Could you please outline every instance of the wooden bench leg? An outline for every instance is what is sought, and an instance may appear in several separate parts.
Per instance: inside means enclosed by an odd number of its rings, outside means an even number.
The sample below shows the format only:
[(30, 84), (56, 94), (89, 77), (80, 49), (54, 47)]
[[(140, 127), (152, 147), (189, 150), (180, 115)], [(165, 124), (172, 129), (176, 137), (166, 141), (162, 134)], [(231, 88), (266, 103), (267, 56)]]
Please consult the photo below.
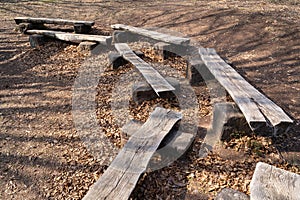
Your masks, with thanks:
[(126, 43), (135, 42), (140, 40), (140, 36), (136, 34), (125, 31), (114, 31), (113, 34), (113, 42), (116, 43)]
[(82, 24), (74, 24), (74, 29), (75, 33), (89, 33), (91, 30), (91, 26), (89, 26)]
[(18, 24), (18, 29), (21, 33), (25, 33), (27, 30), (38, 29), (48, 29), (43, 25), (45, 24), (41, 24), (25, 23), (22, 23)]
[(175, 55), (170, 52), (171, 49), (170, 48), (171, 45), (167, 43), (161, 42), (157, 42), (159, 43), (154, 44), (154, 49), (155, 55), (158, 59), (158, 61), (162, 62), (166, 59), (172, 56), (173, 56)]
[(118, 69), (119, 67), (128, 63), (128, 61), (127, 61), (117, 52), (110, 52), (108, 56), (109, 62), (113, 69)]
[[(194, 138), (194, 135), (191, 133), (183, 132), (179, 130), (177, 129), (179, 128), (174, 128), (169, 132), (171, 133), (167, 134), (160, 144), (157, 150), (159, 150), (166, 147), (167, 145), (168, 150), (167, 154), (166, 152), (167, 157), (173, 154), (175, 155), (179, 153), (181, 154), (185, 152), (190, 145)], [(136, 120), (131, 120), (126, 124), (122, 127), (122, 131), (121, 138), (123, 144), (125, 144), (129, 138), (131, 136), (137, 131), (140, 129), (143, 124), (143, 122)]]
[[(145, 101), (153, 99), (158, 98), (157, 94), (155, 92), (151, 86), (146, 82), (138, 82), (133, 85), (132, 97), (134, 102), (137, 104), (141, 104), (144, 100)], [(179, 91), (180, 89), (180, 85), (179, 81), (174, 78), (170, 77), (167, 77), (166, 80), (174, 87), (176, 91)], [(165, 92), (161, 92), (159, 93), (161, 98), (168, 99), (172, 99), (176, 98), (175, 94), (171, 91), (167, 91)]]
[(189, 81), (189, 83), (193, 86), (197, 86), (206, 81), (214, 80), (215, 79), (214, 77), (207, 68), (203, 61), (199, 58), (195, 58), (187, 61), (186, 76), (186, 77)]
[(82, 42), (79, 44), (78, 49), (82, 52), (91, 53), (91, 52), (97, 45), (97, 43), (93, 42), (86, 41)]
[[(117, 69), (123, 65), (127, 64), (129, 62), (127, 61), (117, 52), (110, 52), (108, 56), (110, 65), (111, 65), (113, 69)], [(141, 58), (145, 57), (144, 56), (144, 53), (140, 51), (134, 51), (135, 54)]]
[(30, 35), (29, 38), (30, 46), (33, 48), (39, 48), (44, 44), (46, 43), (46, 40), (44, 36), (40, 35)]
[(199, 152), (199, 157), (205, 157), (210, 150), (211, 152), (220, 140), (224, 141), (230, 140), (232, 136), (232, 133), (239, 132), (237, 131), (242, 131), (248, 133), (252, 132), (243, 115), (237, 107), (235, 103), (226, 102), (228, 103), (218, 103), (214, 105), (213, 110), (213, 117), (211, 126), (208, 130), (206, 136)]

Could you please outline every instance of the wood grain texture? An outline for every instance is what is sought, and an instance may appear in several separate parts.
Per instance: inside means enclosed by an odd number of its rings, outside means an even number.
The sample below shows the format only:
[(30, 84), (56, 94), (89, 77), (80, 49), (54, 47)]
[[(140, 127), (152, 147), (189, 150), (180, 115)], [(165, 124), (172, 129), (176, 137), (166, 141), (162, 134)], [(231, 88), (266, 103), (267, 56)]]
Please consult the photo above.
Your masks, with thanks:
[(248, 96), (243, 89), (236, 84), (236, 80), (233, 80), (231, 76), (227, 74), (222, 65), (220, 65), (220, 60), (216, 58), (215, 53), (211, 53), (205, 49), (200, 49), (200, 54), (203, 61), (209, 70), (213, 75), (219, 82), (227, 91), (239, 107), (246, 119), (250, 126), (254, 129), (257, 127), (253, 127), (253, 122), (255, 122), (259, 127), (261, 123), (265, 124), (266, 122), (265, 118), (264, 117), (257, 106), (256, 103), (251, 100)]
[(111, 45), (112, 37), (110, 36), (92, 35), (79, 34), (67, 33), (58, 31), (42, 30), (27, 30), (26, 33), (29, 34), (36, 34), (43, 35), (49, 37), (55, 38), (60, 40), (78, 43), (85, 41), (90, 41), (99, 43), (103, 45)]
[(300, 175), (283, 170), (262, 162), (258, 162), (256, 166), (250, 185), (250, 199), (253, 200), (299, 200), (300, 198)]
[[(190, 145), (191, 143), (194, 139), (194, 135), (190, 133), (183, 132), (175, 129), (176, 130), (171, 130), (168, 135), (164, 138), (159, 147), (159, 149), (167, 145), (168, 145), (169, 149), (168, 150), (176, 151), (182, 155), (181, 153), (185, 152)], [(131, 120), (126, 124), (122, 127), (122, 132), (128, 135), (128, 136), (132, 136), (136, 131), (138, 131), (143, 124), (143, 122), (135, 120)]]
[(160, 41), (173, 44), (180, 45), (187, 45), (190, 43), (190, 39), (188, 38), (179, 37), (173, 36), (167, 34), (161, 33), (155, 31), (151, 31), (146, 29), (130, 26), (121, 24), (116, 24), (111, 26), (113, 29), (130, 31), (130, 32), (138, 34), (144, 36)]
[(92, 26), (96, 23), (93, 21), (88, 21), (70, 20), (63, 19), (51, 18), (40, 18), (22, 17), (17, 17), (15, 18), (14, 19), (17, 25), (18, 24), (23, 23), (27, 23), (48, 24), (52, 24), (65, 25), (69, 25), (82, 24), (88, 26)]
[(172, 85), (165, 80), (155, 69), (135, 54), (126, 43), (117, 43), (116, 42), (115, 47), (122, 57), (126, 60), (133, 64), (139, 71), (150, 85), (156, 93), (159, 96), (159, 92), (174, 91), (175, 89)]
[(278, 106), (255, 88), (249, 83), (238, 73), (219, 56), (214, 50), (210, 49), (200, 48), (199, 52), (203, 61), (206, 65), (209, 70), (220, 83), (224, 87), (234, 100), (237, 104), (244, 115), (247, 121), (252, 127), (261, 123), (269, 123), (274, 127), (279, 125), (282, 123), (293, 123), (293, 120)]
[(114, 199), (123, 200), (127, 200), (135, 186), (140, 176), (146, 169), (149, 161), (163, 139), (169, 132), (175, 124), (177, 122), (182, 118), (181, 114), (162, 108), (157, 107), (151, 114), (147, 121), (133, 134), (120, 152), (105, 172), (95, 184), (90, 189), (83, 199), (86, 200), (116, 200)]

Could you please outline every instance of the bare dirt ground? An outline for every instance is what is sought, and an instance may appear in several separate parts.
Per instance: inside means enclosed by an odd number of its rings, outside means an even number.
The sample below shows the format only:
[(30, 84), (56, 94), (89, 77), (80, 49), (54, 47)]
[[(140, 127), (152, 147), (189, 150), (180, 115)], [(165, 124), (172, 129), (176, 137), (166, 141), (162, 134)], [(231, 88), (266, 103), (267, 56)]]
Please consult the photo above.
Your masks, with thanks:
[[(249, 194), (249, 184), (256, 162), (264, 161), (294, 172), (299, 173), (299, 168), (283, 160), (278, 151), (289, 152), (290, 157), (299, 156), (300, 139), (300, 4), (296, 0), (283, 3), (276, 1), (258, 0), (240, 1), (235, 0), (189, 1), (89, 1), (85, 0), (79, 1), (13, 1), (7, 0), (0, 3), (1, 26), (0, 31), (0, 150), (0, 199), (81, 199), (90, 187), (99, 177), (107, 166), (103, 165), (88, 152), (74, 126), (72, 115), (72, 88), (79, 69), (88, 55), (78, 51), (75, 45), (58, 42), (51, 42), (38, 49), (31, 49), (28, 43), (28, 37), (15, 31), (14, 17), (21, 16), (64, 18), (83, 20), (95, 20), (98, 31), (110, 32), (110, 24), (121, 23), (137, 26), (161, 27), (180, 32), (198, 42), (203, 46), (213, 48), (255, 86), (285, 110), (296, 121), (288, 134), (275, 139), (241, 134), (223, 145), (228, 151), (222, 150), (203, 159), (196, 158), (200, 143), (198, 138), (186, 157), (161, 170), (150, 173), (145, 173), (132, 195), (132, 199), (202, 199), (213, 198), (218, 191), (225, 187), (233, 188)], [(249, 153), (249, 148), (254, 150)]]

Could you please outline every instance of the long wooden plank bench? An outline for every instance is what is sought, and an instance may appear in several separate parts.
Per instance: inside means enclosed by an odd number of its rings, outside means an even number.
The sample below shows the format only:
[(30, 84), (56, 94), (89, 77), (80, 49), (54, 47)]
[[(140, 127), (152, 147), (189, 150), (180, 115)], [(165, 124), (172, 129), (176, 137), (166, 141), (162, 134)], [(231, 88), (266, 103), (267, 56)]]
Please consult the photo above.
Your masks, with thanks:
[(150, 85), (156, 93), (158, 96), (160, 92), (174, 91), (175, 89), (172, 85), (165, 80), (156, 70), (142, 59), (135, 54), (126, 43), (117, 43), (116, 42), (115, 47), (122, 57), (126, 60), (134, 65), (139, 71)]
[(160, 41), (172, 44), (179, 45), (187, 45), (190, 43), (190, 39), (188, 38), (179, 37), (153, 31), (141, 28), (131, 26), (120, 24), (114, 24), (116, 25), (112, 25), (111, 27), (116, 30), (124, 30), (137, 34), (144, 36)]
[(293, 121), (282, 109), (255, 88), (248, 82), (219, 56), (214, 49), (199, 48), (199, 53), (203, 62), (204, 62), (207, 68), (211, 73), (218, 81), (227, 91), (233, 99), (238, 106), (241, 111), (244, 115), (251, 128), (254, 130), (263, 126), (268, 126), (275, 127), (275, 135), (276, 133), (276, 129), (281, 127), (285, 128), (290, 125)]
[(110, 36), (92, 35), (79, 34), (67, 33), (58, 31), (42, 30), (27, 30), (26, 33), (31, 35), (34, 34), (43, 35), (49, 37), (55, 38), (60, 40), (78, 43), (85, 41), (97, 42), (103, 45), (107, 45), (107, 46), (111, 45), (112, 37)]
[(116, 200), (114, 199), (123, 200), (127, 200), (135, 187), (141, 174), (146, 170), (149, 161), (163, 139), (169, 132), (175, 124), (177, 122), (182, 118), (181, 114), (162, 108), (156, 108), (151, 114), (149, 118), (141, 128), (133, 134), (120, 152), (97, 182), (92, 186), (86, 195), (82, 200)]
[[(159, 149), (164, 147), (167, 146), (168, 152), (168, 156), (181, 156), (188, 148), (194, 139), (194, 135), (191, 133), (184, 132), (177, 130), (173, 130), (175, 131), (170, 131), (170, 132), (164, 139), (161, 143), (159, 147)], [(122, 129), (123, 134), (126, 134), (127, 137), (132, 135), (142, 127), (143, 123), (143, 122), (135, 120), (131, 120), (131, 121), (123, 126)], [(122, 140), (122, 136), (121, 134), (121, 138)]]
[(22, 17), (17, 17), (13, 20), (15, 20), (16, 24), (27, 23), (39, 25), (44, 24), (49, 24), (66, 25), (70, 25), (74, 26), (74, 29), (76, 33), (86, 33), (90, 31), (91, 29), (91, 27), (96, 23), (93, 21), (87, 21), (71, 20), (52, 18), (40, 18)]

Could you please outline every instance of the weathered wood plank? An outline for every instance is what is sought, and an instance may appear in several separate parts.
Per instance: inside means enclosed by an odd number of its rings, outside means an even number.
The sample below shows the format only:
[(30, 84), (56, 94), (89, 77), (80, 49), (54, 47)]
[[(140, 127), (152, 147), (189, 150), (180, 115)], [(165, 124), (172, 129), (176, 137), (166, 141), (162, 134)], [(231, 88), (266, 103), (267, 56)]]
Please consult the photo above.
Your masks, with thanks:
[(140, 72), (158, 95), (159, 95), (159, 92), (174, 91), (175, 89), (172, 85), (167, 82), (155, 69), (135, 54), (126, 43), (117, 43), (116, 42), (115, 47), (119, 53), (123, 56), (123, 58), (133, 64)]
[(96, 23), (93, 21), (88, 21), (70, 20), (54, 18), (40, 18), (22, 17), (16, 17), (14, 19), (16, 23), (17, 24), (24, 23), (41, 24), (50, 24), (67, 25), (71, 25), (80, 24), (88, 26), (92, 26)]
[(149, 118), (141, 128), (133, 134), (120, 152), (105, 172), (95, 184), (90, 189), (83, 200), (99, 200), (108, 199), (115, 200), (115, 199), (122, 200), (127, 200), (135, 186), (141, 174), (146, 170), (148, 163), (164, 137), (181, 118), (181, 114), (162, 108), (156, 108), (151, 114)]
[[(186, 149), (190, 146), (191, 143), (194, 139), (194, 135), (190, 133), (180, 131), (175, 129), (176, 130), (171, 130), (161, 143), (158, 149), (162, 148), (167, 145), (170, 147), (169, 150), (177, 151), (177, 153), (184, 153)], [(131, 120), (126, 124), (122, 127), (122, 132), (126, 134), (127, 136), (131, 136), (137, 131), (138, 131), (143, 124), (143, 122), (135, 120)]]
[(188, 38), (179, 37), (166, 34), (157, 32), (156, 31), (152, 31), (145, 29), (131, 26), (120, 24), (116, 24), (111, 26), (113, 29), (120, 30), (126, 30), (131, 32), (134, 33), (148, 37), (156, 40), (161, 41), (168, 43), (179, 45), (187, 45), (190, 43), (190, 39)]
[(134, 119), (132, 120), (131, 120), (126, 124), (122, 127), (122, 132), (129, 136), (131, 136), (142, 127), (143, 123), (144, 122), (140, 121)]
[(61, 32), (57, 31), (43, 30), (27, 30), (26, 33), (29, 34), (36, 34), (43, 35), (49, 37), (55, 38), (60, 40), (78, 43), (85, 41), (90, 41), (99, 43), (105, 45), (111, 45), (112, 37), (110, 36), (93, 35), (77, 34)]
[[(157, 94), (155, 92), (151, 86), (145, 81), (141, 81), (139, 82), (135, 82), (132, 87), (132, 97), (133, 101), (137, 104), (141, 104), (142, 102), (158, 98)], [(176, 98), (175, 94), (173, 93), (180, 92), (180, 82), (174, 78), (170, 77), (165, 77), (165, 80), (176, 89), (172, 92), (168, 92), (160, 93), (160, 97), (164, 99), (169, 99)]]
[(219, 65), (219, 60), (215, 58), (215, 54), (211, 53), (205, 49), (200, 47), (199, 51), (202, 59), (205, 64), (209, 70), (219, 82), (227, 91), (239, 107), (252, 129), (255, 129), (265, 124), (266, 123), (266, 119), (265, 118), (260, 111), (255, 102), (252, 101), (245, 92), (242, 88), (235, 84), (235, 80), (234, 80), (228, 75), (227, 75), (222, 66)]
[(283, 170), (262, 162), (258, 162), (256, 166), (254, 174), (250, 184), (250, 199), (253, 200), (271, 199), (274, 200), (300, 200), (300, 175), (287, 171)]
[(255, 88), (249, 83), (229, 65), (213, 50), (203, 49), (205, 48), (200, 48), (199, 52), (203, 60), (211, 72), (220, 83), (228, 92), (233, 98), (245, 116), (247, 121), (251, 123), (263, 122), (265, 117), (266, 117), (273, 127), (280, 125), (282, 123), (293, 123), (293, 120), (278, 106)]

